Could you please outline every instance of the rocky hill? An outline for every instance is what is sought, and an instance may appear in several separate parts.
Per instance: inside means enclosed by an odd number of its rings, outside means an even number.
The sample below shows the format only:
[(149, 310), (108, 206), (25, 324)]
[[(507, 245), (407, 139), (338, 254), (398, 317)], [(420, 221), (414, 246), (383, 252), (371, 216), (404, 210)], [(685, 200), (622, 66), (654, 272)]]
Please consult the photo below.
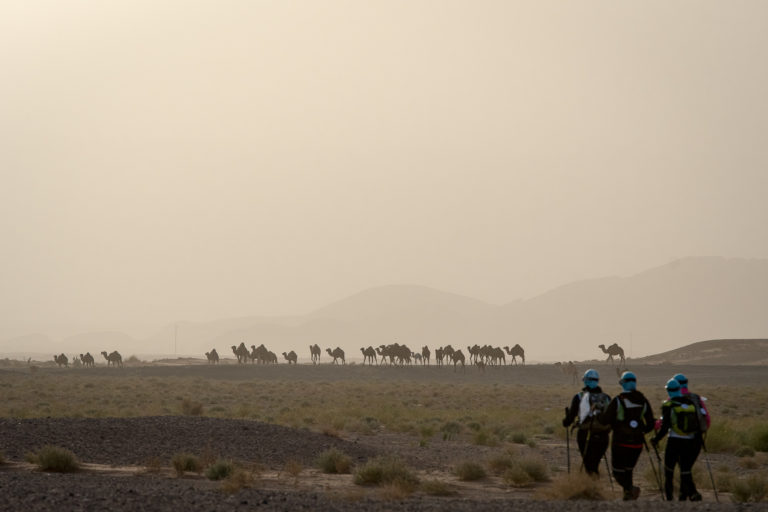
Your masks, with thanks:
[(721, 339), (703, 341), (687, 345), (683, 347), (657, 354), (633, 360), (635, 362), (650, 364), (667, 364), (716, 365), (768, 365), (768, 339)]

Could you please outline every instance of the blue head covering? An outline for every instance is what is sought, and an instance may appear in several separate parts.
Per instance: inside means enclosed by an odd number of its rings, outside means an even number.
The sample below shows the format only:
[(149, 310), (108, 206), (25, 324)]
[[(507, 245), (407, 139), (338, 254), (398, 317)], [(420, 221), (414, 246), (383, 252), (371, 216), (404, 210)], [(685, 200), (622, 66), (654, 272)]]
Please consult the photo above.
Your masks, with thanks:
[(629, 371), (625, 371), (621, 376), (619, 383), (622, 387), (623, 391), (627, 392), (636, 390), (636, 377), (634, 373)]
[(589, 390), (594, 389), (598, 386), (599, 380), (599, 375), (597, 371), (593, 369), (588, 369), (584, 374), (582, 379), (585, 385)]
[(682, 396), (681, 389), (681, 385), (677, 379), (673, 378), (666, 383), (665, 388), (670, 398), (680, 397)]
[(686, 376), (683, 374), (679, 373), (673, 376), (674, 381), (675, 380), (679, 383), (681, 388), (687, 389), (688, 387), (688, 380)]

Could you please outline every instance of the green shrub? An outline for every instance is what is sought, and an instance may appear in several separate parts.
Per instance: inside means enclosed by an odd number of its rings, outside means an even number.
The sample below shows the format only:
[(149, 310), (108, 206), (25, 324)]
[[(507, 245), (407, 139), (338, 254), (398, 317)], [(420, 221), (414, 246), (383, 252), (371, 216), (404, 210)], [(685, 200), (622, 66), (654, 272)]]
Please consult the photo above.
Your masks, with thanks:
[(752, 474), (743, 479), (733, 482), (731, 491), (733, 500), (740, 503), (759, 502), (764, 501), (768, 493), (768, 479), (765, 474)]
[(235, 468), (234, 464), (231, 461), (219, 459), (206, 470), (205, 474), (208, 479), (216, 481), (227, 478), (234, 472)]
[(351, 459), (347, 455), (335, 448), (331, 448), (319, 454), (316, 460), (316, 465), (323, 473), (336, 474), (336, 473), (341, 474), (349, 473), (352, 463)]
[(36, 464), (41, 470), (55, 472), (73, 472), (79, 470), (79, 464), (73, 452), (67, 449), (50, 445), (46, 445), (37, 451), (27, 455), (27, 460), (32, 463)]
[(418, 483), (418, 478), (402, 462), (397, 459), (386, 457), (377, 457), (367, 461), (364, 465), (357, 470), (354, 475), (354, 483), (358, 485), (374, 485), (391, 484), (396, 483), (402, 485), (410, 485), (415, 487)]
[(182, 476), (187, 471), (199, 473), (202, 471), (202, 464), (196, 456), (188, 453), (178, 453), (172, 457), (172, 464), (178, 476)]
[(459, 479), (463, 481), (475, 481), (487, 477), (486, 472), (482, 466), (472, 461), (466, 461), (457, 465), (454, 472)]

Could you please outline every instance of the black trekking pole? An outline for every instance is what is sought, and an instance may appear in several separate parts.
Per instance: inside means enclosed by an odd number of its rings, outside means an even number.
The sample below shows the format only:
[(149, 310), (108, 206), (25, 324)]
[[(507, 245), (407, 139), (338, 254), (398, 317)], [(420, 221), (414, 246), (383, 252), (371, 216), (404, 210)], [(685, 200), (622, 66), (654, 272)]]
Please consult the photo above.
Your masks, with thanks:
[(701, 440), (702, 448), (704, 452), (706, 464), (710, 478), (716, 501), (719, 503), (719, 499), (716, 487), (715, 482), (711, 468), (710, 463), (703, 436), (702, 436)]
[[(570, 473), (570, 430), (568, 426), (566, 426), (566, 444), (567, 448), (566, 452), (567, 454), (567, 469), (569, 475)], [(566, 413), (566, 419), (568, 416), (569, 410), (567, 406), (565, 409)]]
[(612, 475), (611, 476), (611, 471), (606, 454), (605, 453), (603, 457), (606, 465), (606, 469), (609, 480), (611, 486), (612, 492), (613, 493), (615, 492)]
[[(665, 500), (665, 495), (663, 489), (661, 477), (660, 474), (661, 469), (660, 465), (658, 473), (653, 463), (653, 459), (650, 452), (646, 439), (643, 436), (643, 443), (647, 452), (652, 469), (663, 501)], [(658, 458), (658, 452), (656, 452), (657, 456)]]
[[(661, 470), (662, 466), (662, 460), (658, 451), (657, 445), (653, 445), (657, 461), (657, 465), (659, 469), (659, 484), (660, 488), (661, 488), (663, 484), (662, 479), (662, 474)], [(665, 497), (663, 494), (662, 498), (664, 501)]]

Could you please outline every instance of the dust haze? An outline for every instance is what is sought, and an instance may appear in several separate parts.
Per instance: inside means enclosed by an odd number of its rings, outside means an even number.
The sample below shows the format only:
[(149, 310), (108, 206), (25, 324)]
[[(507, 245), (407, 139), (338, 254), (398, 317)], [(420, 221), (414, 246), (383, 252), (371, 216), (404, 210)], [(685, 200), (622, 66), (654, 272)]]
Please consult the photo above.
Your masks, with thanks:
[(114, 349), (170, 351), (173, 325), (191, 326), (181, 350), (188, 353), (243, 337), (282, 350), (302, 348), (315, 340), (354, 348), (377, 341), (436, 346), (452, 335), (474, 344), (542, 343), (538, 361), (592, 356), (597, 343), (635, 343), (635, 356), (717, 337), (766, 337), (766, 288), (768, 156), (768, 31), (768, 4), (760, 2), (593, 2), (331, 1), (318, 2), (102, 2), (6, 1), (0, 23), (0, 244), (0, 352), (38, 349), (101, 350), (107, 331)]

